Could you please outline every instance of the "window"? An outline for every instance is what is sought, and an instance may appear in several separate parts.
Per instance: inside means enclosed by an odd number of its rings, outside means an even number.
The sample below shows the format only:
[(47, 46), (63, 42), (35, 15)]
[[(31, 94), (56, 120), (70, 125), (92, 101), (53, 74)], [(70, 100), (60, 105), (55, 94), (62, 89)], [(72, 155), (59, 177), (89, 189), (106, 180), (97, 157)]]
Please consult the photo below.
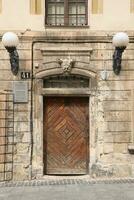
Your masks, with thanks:
[(41, 14), (42, 10), (41, 4), (41, 0), (30, 0), (30, 13), (33, 14)]
[(47, 88), (88, 88), (89, 86), (89, 79), (88, 79), (84, 77), (71, 75), (67, 76), (69, 75), (61, 75), (57, 76), (52, 76), (48, 78), (44, 79), (44, 87)]
[(46, 0), (46, 25), (55, 26), (83, 26), (87, 25), (87, 0)]

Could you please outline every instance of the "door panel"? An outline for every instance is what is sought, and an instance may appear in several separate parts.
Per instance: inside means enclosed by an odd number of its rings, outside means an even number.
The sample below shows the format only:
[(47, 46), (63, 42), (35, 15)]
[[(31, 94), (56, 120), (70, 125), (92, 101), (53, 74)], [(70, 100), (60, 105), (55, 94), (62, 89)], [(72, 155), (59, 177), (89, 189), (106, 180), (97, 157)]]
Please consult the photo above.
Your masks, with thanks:
[(44, 99), (44, 162), (45, 170), (44, 170), (46, 174), (86, 174), (88, 169), (88, 145), (89, 137), (88, 139), (89, 123), (89, 109), (88, 98), (81, 98), (59, 97), (49, 97)]

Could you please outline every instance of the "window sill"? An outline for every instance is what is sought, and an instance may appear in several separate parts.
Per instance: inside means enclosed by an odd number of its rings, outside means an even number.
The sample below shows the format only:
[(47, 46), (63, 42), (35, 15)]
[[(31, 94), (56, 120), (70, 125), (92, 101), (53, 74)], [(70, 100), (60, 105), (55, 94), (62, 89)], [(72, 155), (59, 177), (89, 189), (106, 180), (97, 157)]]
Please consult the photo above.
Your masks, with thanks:
[(55, 28), (53, 29), (59, 28), (63, 28), (61, 29), (66, 28), (67, 30), (67, 28), (71, 29), (69, 28), (74, 29), (81, 28), (82, 29), (91, 27), (89, 25), (79, 26), (63, 26), (65, 25), (62, 26), (58, 25), (60, 26), (56, 25), (58, 26), (50, 25), (45, 25), (45, 28), (50, 28), (48, 29)]

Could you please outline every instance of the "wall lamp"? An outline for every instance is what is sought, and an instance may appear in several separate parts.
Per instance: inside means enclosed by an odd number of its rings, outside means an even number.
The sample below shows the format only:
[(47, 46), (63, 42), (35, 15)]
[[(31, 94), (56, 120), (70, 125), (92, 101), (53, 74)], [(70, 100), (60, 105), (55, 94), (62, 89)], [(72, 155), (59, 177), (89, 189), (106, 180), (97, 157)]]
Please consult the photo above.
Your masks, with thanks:
[(12, 32), (6, 32), (3, 36), (2, 38), (2, 42), (9, 54), (10, 58), (11, 69), (12, 73), (16, 76), (18, 74), (19, 68), (19, 56), (16, 48), (19, 42), (18, 36), (14, 33)]
[(121, 70), (122, 52), (123, 53), (127, 46), (129, 42), (129, 38), (127, 34), (123, 32), (118, 32), (120, 33), (115, 34), (113, 38), (113, 42), (112, 40), (114, 47), (115, 45), (115, 50), (113, 56), (113, 70), (116, 75), (119, 75)]

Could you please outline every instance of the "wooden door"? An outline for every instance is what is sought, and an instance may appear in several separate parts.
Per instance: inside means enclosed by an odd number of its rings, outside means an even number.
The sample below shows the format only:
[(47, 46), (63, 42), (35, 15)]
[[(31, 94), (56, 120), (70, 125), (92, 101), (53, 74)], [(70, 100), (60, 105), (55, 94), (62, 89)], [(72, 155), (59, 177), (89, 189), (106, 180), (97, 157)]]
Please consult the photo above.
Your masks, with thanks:
[(49, 97), (44, 99), (44, 158), (45, 174), (84, 174), (88, 173), (88, 145), (89, 137), (88, 139), (89, 123), (89, 107), (88, 98), (56, 97)]

